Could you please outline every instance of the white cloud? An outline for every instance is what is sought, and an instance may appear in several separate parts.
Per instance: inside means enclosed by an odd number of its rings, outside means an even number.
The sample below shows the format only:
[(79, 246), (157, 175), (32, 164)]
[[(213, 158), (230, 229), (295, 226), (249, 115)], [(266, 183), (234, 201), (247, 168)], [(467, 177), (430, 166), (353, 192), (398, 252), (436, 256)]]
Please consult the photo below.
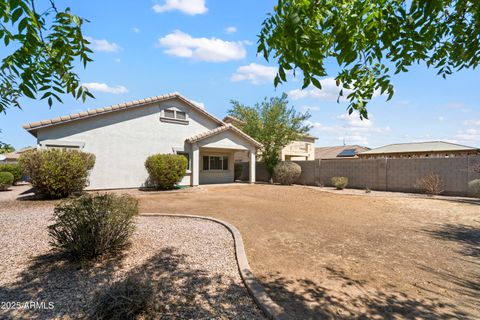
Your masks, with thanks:
[(178, 10), (186, 14), (191, 15), (204, 14), (209, 10), (205, 5), (205, 0), (166, 0), (164, 5), (156, 4), (151, 8), (157, 13), (162, 13), (174, 10)]
[[(305, 89), (295, 89), (288, 92), (289, 97), (294, 100), (297, 100), (307, 98), (311, 98), (320, 100), (325, 101), (337, 101), (340, 92), (342, 87), (336, 85), (336, 79), (329, 77), (331, 78), (325, 78), (320, 80), (322, 86), (321, 90), (311, 85)], [(343, 95), (340, 99), (340, 101), (345, 101), (346, 96), (347, 96), (353, 91), (349, 89), (343, 89)], [(380, 91), (378, 90), (374, 92), (373, 97), (380, 96)]]
[(466, 144), (470, 144), (476, 146), (480, 145), (480, 129), (479, 129), (469, 128), (471, 129), (462, 130), (458, 131), (456, 135), (453, 137), (462, 143)]
[(158, 45), (166, 48), (165, 53), (178, 57), (195, 59), (197, 60), (211, 62), (223, 62), (243, 59), (246, 55), (246, 50), (243, 42), (226, 41), (216, 38), (194, 38), (190, 35), (179, 30), (175, 30), (174, 32), (163, 37), (158, 40)]
[(237, 32), (237, 28), (232, 26), (230, 26), (231, 27), (227, 27), (225, 30), (225, 33), (228, 34), (232, 34)]
[(308, 123), (313, 126), (312, 131), (320, 135), (323, 133), (329, 133), (333, 135), (337, 141), (342, 141), (345, 139), (346, 144), (355, 144), (368, 145), (370, 137), (374, 134), (383, 134), (391, 130), (390, 126), (382, 127), (377, 127), (371, 119), (374, 116), (370, 114), (370, 119), (361, 120), (357, 111), (349, 115), (347, 114), (342, 114), (336, 117), (337, 120), (340, 120), (341, 124), (339, 125), (326, 126), (318, 122)]
[(109, 86), (105, 83), (92, 82), (90, 83), (84, 83), (81, 85), (91, 91), (95, 91), (114, 94), (120, 94), (127, 93), (128, 89), (124, 86), (119, 86), (111, 87)]
[(320, 111), (320, 107), (316, 106), (304, 106), (300, 109), (305, 112), (309, 111), (307, 112), (314, 111)]
[(188, 100), (197, 106), (202, 109), (205, 109), (205, 104), (203, 102), (199, 102), (191, 99)]
[(132, 29), (134, 33), (139, 33), (140, 31), (140, 29), (136, 27), (132, 28)]
[(476, 126), (480, 126), (480, 120), (466, 120), (465, 122), (464, 120), (464, 125)]
[(254, 63), (250, 63), (249, 65), (241, 66), (237, 69), (235, 73), (231, 77), (231, 81), (250, 81), (251, 83), (256, 85), (264, 83), (272, 82), (278, 70), (274, 67), (267, 66)]
[(439, 121), (444, 121), (444, 117), (442, 116), (438, 116), (437, 119)]
[(110, 52), (117, 52), (121, 49), (120, 48), (116, 43), (107, 41), (108, 40), (102, 39), (95, 39), (91, 37), (86, 37), (84, 38), (90, 42), (90, 43), (89, 47), (95, 51)]

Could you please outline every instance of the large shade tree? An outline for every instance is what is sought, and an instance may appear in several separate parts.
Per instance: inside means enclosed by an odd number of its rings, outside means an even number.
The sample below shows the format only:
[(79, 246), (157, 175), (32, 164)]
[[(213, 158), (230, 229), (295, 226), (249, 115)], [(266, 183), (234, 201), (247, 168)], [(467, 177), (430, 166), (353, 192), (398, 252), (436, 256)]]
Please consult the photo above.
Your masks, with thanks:
[(246, 106), (235, 100), (231, 101), (232, 107), (227, 113), (240, 121), (235, 121), (235, 125), (244, 132), (258, 141), (263, 145), (260, 151), (262, 160), (265, 164), (267, 170), (272, 177), (274, 167), (280, 162), (280, 151), (291, 142), (308, 133), (311, 127), (305, 122), (310, 118), (310, 113), (299, 113), (292, 107), (288, 105), (287, 95), (284, 94), (280, 97), (273, 97), (265, 100), (252, 106)]
[(86, 20), (72, 13), (69, 8), (61, 9), (56, 7), (54, 0), (46, 1), (24, 0), (2, 0), (0, 4), (0, 45), (1, 49), (0, 80), (0, 112), (5, 112), (8, 107), (21, 107), (19, 98), (24, 97), (45, 99), (50, 107), (55, 100), (62, 102), (61, 94), (70, 94), (77, 99), (81, 98), (84, 100), (91, 95), (81, 84), (78, 76), (75, 71), (75, 66), (78, 62), (85, 66), (91, 60), (88, 55), (92, 52), (87, 46), (89, 42), (83, 37), (82, 26)]
[[(331, 75), (325, 64), (328, 60), (336, 61), (340, 70), (335, 76), (338, 85), (348, 90), (349, 113), (357, 109), (362, 117), (367, 117), (367, 104), (378, 91), (386, 94), (389, 100), (394, 93), (391, 76), (401, 72), (405, 72), (414, 64), (423, 62), (429, 67), (433, 67), (443, 78), (463, 68), (476, 68), (480, 60), (480, 4), (478, 0), (421, 0), (417, 1), (397, 0), (368, 0), (362, 1), (340, 0), (279, 0), (273, 12), (264, 22), (259, 37), (258, 50), (267, 60), (272, 57), (278, 61), (279, 66), (277, 75), (274, 81), (275, 86), (287, 80), (286, 74), (288, 70), (301, 70), (303, 74), (303, 88), (313, 85), (321, 89), (320, 78)], [(346, 93), (340, 90), (340, 95)]]

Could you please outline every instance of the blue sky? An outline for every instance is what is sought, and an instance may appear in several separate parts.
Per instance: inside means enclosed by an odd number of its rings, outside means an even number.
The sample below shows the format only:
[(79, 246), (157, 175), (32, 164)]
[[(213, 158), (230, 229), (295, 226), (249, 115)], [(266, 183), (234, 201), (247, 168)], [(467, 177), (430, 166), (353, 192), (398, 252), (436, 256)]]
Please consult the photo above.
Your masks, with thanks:
[(46, 102), (22, 99), (23, 110), (8, 108), (6, 115), (0, 115), (0, 141), (11, 143), (17, 148), (35, 144), (35, 139), (21, 128), (22, 124), (85, 110), (177, 91), (189, 98), (204, 105), (206, 110), (221, 118), (226, 114), (232, 98), (248, 105), (287, 91), (291, 103), (300, 111), (308, 110), (311, 114), (312, 134), (318, 137), (317, 146), (341, 145), (344, 139), (347, 144), (358, 144), (375, 147), (391, 143), (436, 140), (443, 140), (480, 147), (480, 70), (462, 71), (445, 80), (437, 76), (435, 71), (422, 66), (414, 66), (410, 72), (393, 77), (396, 95), (389, 103), (381, 96), (374, 99), (369, 106), (370, 120), (361, 122), (356, 115), (346, 116), (347, 102), (335, 103), (338, 90), (330, 79), (325, 79), (323, 92), (309, 88), (301, 92), (301, 81), (293, 79), (275, 90), (272, 79), (276, 70), (274, 62), (269, 64), (261, 57), (256, 56), (256, 42), (261, 23), (274, 6), (276, 1), (165, 0), (153, 1), (65, 1), (57, 0), (57, 7), (70, 6), (75, 13), (90, 20), (85, 27), (85, 34), (91, 38), (94, 62), (89, 64), (86, 69), (77, 68), (82, 81), (97, 97), (84, 103), (65, 96), (64, 104), (55, 104), (50, 110)]

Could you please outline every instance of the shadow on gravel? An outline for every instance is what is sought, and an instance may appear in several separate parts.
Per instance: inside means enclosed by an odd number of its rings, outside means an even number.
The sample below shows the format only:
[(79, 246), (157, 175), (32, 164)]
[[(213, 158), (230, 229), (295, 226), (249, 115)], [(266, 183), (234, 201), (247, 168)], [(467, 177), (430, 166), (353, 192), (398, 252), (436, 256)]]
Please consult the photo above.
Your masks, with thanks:
[(286, 279), (278, 275), (271, 275), (261, 282), (272, 299), (284, 308), (290, 319), (427, 319), (434, 319), (447, 318), (466, 319), (471, 316), (461, 311), (453, 304), (447, 304), (435, 299), (415, 299), (399, 292), (393, 287), (387, 292), (368, 290), (364, 281), (353, 280), (344, 274), (333, 269), (328, 269), (330, 274), (328, 278), (340, 281), (341, 285), (335, 292), (313, 281), (306, 279)]
[(11, 318), (46, 319), (55, 318), (134, 319), (140, 316), (146, 319), (171, 318), (198, 318), (207, 319), (214, 318), (253, 319), (264, 318), (260, 311), (254, 304), (244, 287), (220, 276), (213, 276), (206, 271), (189, 266), (184, 255), (179, 254), (172, 248), (164, 248), (141, 265), (133, 269), (121, 278), (115, 274), (121, 264), (118, 259), (108, 261), (100, 266), (82, 269), (79, 265), (74, 265), (54, 254), (37, 257), (13, 285), (0, 287), (0, 301), (25, 301), (54, 302), (55, 308), (46, 310), (23, 310), (19, 312), (12, 310), (0, 310), (0, 318)]
[(452, 224), (445, 224), (438, 227), (423, 230), (424, 232), (437, 239), (442, 240), (453, 242), (460, 244), (462, 248), (459, 252), (463, 255), (476, 258), (480, 258), (480, 227), (470, 226), (472, 225)]

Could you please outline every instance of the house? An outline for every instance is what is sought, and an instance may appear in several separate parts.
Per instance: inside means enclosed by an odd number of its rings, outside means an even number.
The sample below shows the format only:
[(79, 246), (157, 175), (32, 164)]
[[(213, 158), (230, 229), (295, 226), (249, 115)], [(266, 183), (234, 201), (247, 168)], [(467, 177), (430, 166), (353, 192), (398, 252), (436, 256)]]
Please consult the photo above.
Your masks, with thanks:
[(471, 147), (457, 144), (440, 141), (432, 141), (430, 142), (402, 143), (400, 144), (391, 144), (367, 151), (358, 154), (358, 157), (363, 159), (382, 158), (438, 158), (461, 157), (472, 155), (480, 155), (480, 148)]
[(326, 159), (336, 159), (340, 158), (345, 159), (358, 158), (357, 154), (366, 151), (370, 150), (370, 148), (358, 145), (346, 145), (342, 146), (338, 146), (320, 147), (315, 148), (315, 160)]
[[(280, 156), (282, 161), (292, 161), (311, 160), (315, 160), (315, 147), (314, 145), (317, 138), (309, 135), (306, 135), (294, 141), (293, 141), (283, 148), (280, 152)], [(226, 123), (229, 123), (235, 126), (237, 126), (242, 123), (242, 120), (236, 118), (231, 116), (227, 116), (222, 120)], [(235, 155), (235, 161), (242, 162), (249, 161), (247, 155), (243, 152), (237, 152)]]
[(51, 148), (76, 149), (95, 154), (96, 162), (91, 172), (89, 189), (135, 188), (145, 186), (148, 175), (143, 163), (149, 155), (160, 153), (184, 155), (188, 160), (188, 171), (179, 184), (195, 186), (201, 184), (234, 182), (234, 153), (238, 151), (247, 152), (250, 161), (249, 182), (255, 182), (255, 164), (256, 150), (262, 145), (232, 125), (223, 122), (178, 93), (167, 94), (73, 114), (53, 119), (30, 123), (22, 126), (31, 134), (37, 138), (38, 148)]
[(34, 149), (34, 147), (26, 147), (19, 150), (15, 150), (15, 151), (3, 154), (4, 158), (3, 161), (0, 156), (0, 162), (13, 163), (17, 163), (19, 158), (21, 155), (21, 154), (26, 152), (27, 151)]

